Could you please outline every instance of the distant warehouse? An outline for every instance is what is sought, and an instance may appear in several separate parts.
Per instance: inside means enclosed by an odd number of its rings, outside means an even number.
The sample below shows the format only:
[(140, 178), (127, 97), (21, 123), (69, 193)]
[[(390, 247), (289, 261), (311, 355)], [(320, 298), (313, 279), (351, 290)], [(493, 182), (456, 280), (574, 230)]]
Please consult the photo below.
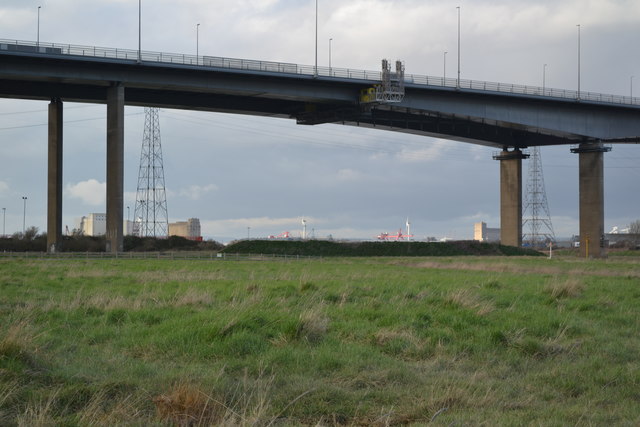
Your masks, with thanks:
[(500, 242), (500, 228), (489, 228), (486, 223), (482, 222), (474, 223), (474, 240), (482, 242)]
[(169, 236), (178, 236), (186, 238), (190, 240), (195, 240), (202, 241), (200, 222), (198, 218), (191, 218), (186, 221), (182, 221), (173, 223), (169, 223)]

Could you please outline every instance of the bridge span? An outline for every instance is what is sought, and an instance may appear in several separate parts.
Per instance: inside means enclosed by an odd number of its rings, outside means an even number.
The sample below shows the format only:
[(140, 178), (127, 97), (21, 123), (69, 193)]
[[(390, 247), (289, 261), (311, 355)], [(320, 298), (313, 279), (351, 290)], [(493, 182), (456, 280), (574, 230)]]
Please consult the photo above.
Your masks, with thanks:
[(600, 256), (604, 254), (600, 241), (604, 233), (603, 155), (613, 143), (640, 143), (640, 99), (620, 96), (509, 84), (413, 75), (404, 75), (404, 98), (398, 103), (362, 103), (360, 92), (382, 82), (381, 72), (307, 66), (287, 63), (165, 53), (9, 40), (0, 40), (0, 97), (49, 101), (48, 220), (48, 248), (55, 251), (62, 242), (62, 124), (63, 102), (107, 103), (107, 236), (109, 251), (122, 250), (123, 193), (124, 105), (162, 107), (290, 118), (303, 125), (330, 123), (367, 127), (461, 141), (495, 147), (502, 150), (493, 157), (501, 163), (501, 240), (503, 244), (520, 246), (522, 231), (522, 159), (527, 157), (523, 149), (534, 146), (569, 144), (579, 157), (581, 249), (585, 255)]

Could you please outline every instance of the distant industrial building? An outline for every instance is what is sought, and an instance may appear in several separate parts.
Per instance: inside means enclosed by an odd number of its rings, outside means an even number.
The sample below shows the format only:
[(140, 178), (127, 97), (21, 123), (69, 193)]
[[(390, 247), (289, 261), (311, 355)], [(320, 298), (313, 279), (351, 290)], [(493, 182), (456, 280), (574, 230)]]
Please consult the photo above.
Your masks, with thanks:
[[(106, 214), (100, 213), (91, 213), (76, 220), (74, 231), (82, 235), (89, 236), (102, 236), (106, 234)], [(127, 220), (123, 222), (123, 231), (125, 235), (130, 235), (132, 232), (132, 222)]]
[(486, 223), (482, 222), (474, 223), (474, 240), (482, 242), (500, 242), (500, 228), (488, 228)]
[(173, 223), (169, 223), (169, 236), (178, 236), (186, 238), (192, 240), (202, 240), (200, 222), (198, 218), (191, 218), (186, 221), (177, 222)]
[(106, 214), (98, 213), (91, 213), (86, 216), (81, 217), (80, 219), (76, 221), (76, 230), (83, 235), (90, 236), (100, 236), (106, 234)]

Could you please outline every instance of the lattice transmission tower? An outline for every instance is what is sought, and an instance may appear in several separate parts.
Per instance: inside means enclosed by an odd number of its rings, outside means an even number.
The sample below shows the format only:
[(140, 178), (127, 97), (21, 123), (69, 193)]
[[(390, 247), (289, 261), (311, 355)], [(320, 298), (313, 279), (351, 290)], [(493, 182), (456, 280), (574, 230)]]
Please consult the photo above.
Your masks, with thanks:
[(163, 163), (159, 122), (159, 108), (145, 108), (145, 123), (141, 153), (134, 215), (133, 234), (140, 237), (168, 237), (168, 217)]
[(525, 205), (523, 211), (523, 243), (530, 245), (532, 247), (543, 247), (556, 240), (550, 216), (545, 187), (540, 151), (540, 147), (534, 147), (530, 159), (529, 171), (525, 197)]

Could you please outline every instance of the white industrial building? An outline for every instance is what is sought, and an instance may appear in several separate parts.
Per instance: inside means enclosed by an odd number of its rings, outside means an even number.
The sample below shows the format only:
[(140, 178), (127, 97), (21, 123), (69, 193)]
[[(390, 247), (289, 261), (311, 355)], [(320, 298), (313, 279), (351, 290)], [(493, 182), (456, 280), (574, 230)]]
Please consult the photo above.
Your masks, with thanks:
[[(100, 213), (91, 213), (76, 220), (75, 230), (81, 234), (87, 236), (102, 236), (106, 234), (106, 214)], [(132, 234), (133, 224), (130, 220), (125, 220), (123, 223), (123, 232), (126, 236)]]

